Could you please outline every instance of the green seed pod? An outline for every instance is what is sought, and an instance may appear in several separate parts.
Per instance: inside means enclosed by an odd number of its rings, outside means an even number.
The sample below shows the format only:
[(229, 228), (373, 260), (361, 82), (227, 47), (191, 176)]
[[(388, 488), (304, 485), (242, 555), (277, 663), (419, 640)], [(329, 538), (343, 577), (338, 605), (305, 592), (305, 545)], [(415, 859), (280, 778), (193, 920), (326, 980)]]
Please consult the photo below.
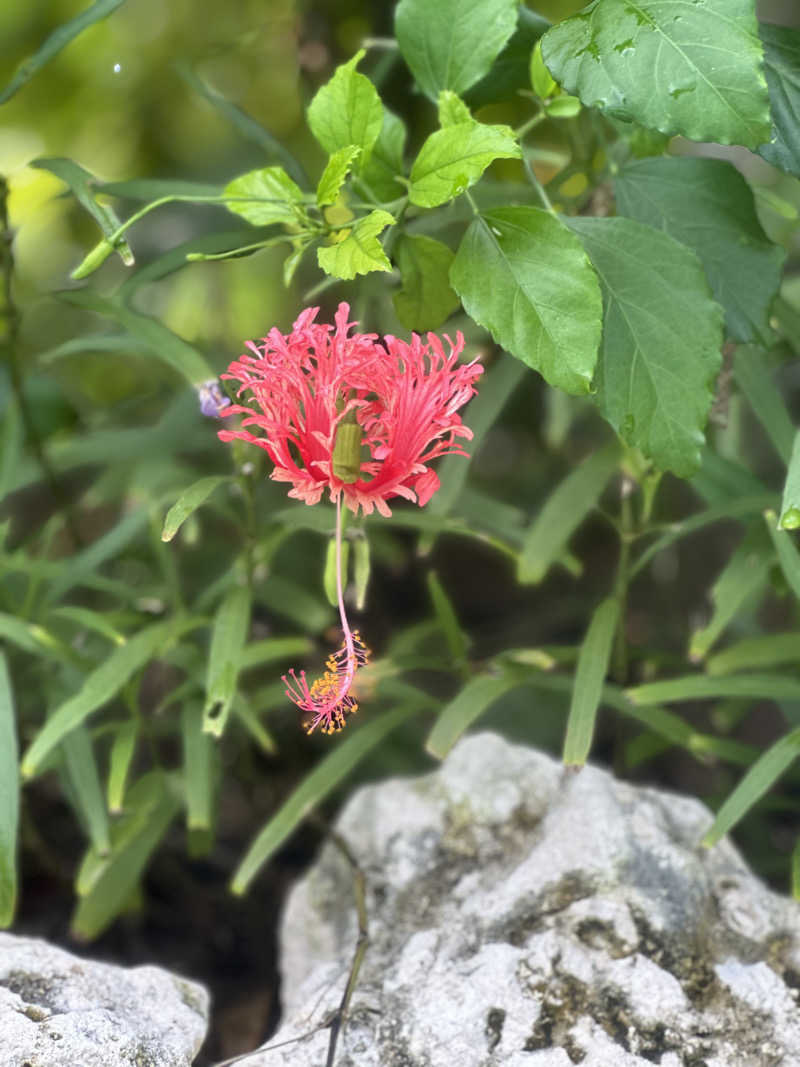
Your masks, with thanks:
[(353, 414), (353, 422), (347, 417), (337, 428), (332, 458), (332, 471), (334, 476), (347, 484), (355, 483), (360, 478), (361, 464), (361, 447), (363, 439), (362, 429), (357, 423)]
[[(335, 607), (338, 603), (336, 572), (336, 545), (335, 538), (331, 537), (328, 543), (323, 580), (324, 591), (328, 602)], [(342, 545), (342, 574), (343, 585), (346, 584), (349, 558), (349, 543), (345, 540)]]
[(370, 549), (366, 534), (354, 540), (354, 578), (356, 605), (357, 611), (362, 611), (365, 605), (367, 590), (370, 574)]

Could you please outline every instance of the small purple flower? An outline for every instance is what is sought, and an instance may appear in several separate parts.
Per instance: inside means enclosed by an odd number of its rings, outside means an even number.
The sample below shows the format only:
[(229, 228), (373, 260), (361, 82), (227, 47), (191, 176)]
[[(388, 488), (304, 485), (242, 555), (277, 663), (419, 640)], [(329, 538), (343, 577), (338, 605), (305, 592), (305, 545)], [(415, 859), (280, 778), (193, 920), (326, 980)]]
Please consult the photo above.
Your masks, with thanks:
[(211, 379), (197, 386), (201, 414), (208, 417), (221, 417), (222, 411), (231, 404), (230, 399), (224, 395), (217, 379)]

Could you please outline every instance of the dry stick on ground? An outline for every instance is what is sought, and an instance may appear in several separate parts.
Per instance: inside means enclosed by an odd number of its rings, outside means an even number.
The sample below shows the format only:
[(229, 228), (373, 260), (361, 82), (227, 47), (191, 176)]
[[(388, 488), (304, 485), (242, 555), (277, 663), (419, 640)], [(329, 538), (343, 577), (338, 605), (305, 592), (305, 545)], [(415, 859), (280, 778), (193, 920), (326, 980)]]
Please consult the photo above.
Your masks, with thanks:
[(334, 1067), (337, 1043), (344, 1024), (363, 960), (369, 943), (366, 901), (366, 880), (357, 860), (345, 839), (336, 830), (327, 830), (330, 839), (343, 855), (352, 869), (353, 883), (358, 929), (356, 943), (345, 988), (339, 1006), (324, 1022), (303, 1034), (276, 1044), (262, 1046), (248, 1053), (242, 1054), (218, 1063), (215, 1067), (228, 1067), (244, 1061), (258, 1053), (267, 1052), (304, 1039), (323, 1029), (331, 1030), (325, 1067)]

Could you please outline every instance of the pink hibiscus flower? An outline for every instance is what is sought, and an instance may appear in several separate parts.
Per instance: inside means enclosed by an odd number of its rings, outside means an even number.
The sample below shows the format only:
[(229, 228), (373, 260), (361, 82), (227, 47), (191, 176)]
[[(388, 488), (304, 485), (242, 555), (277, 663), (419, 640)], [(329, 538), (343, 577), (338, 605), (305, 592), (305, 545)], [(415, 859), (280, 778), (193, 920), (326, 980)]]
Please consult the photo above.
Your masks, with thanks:
[(459, 332), (454, 343), (446, 336), (448, 352), (437, 335), (428, 332), (426, 341), (412, 333), (410, 343), (388, 335), (381, 342), (375, 334), (350, 333), (356, 324), (348, 322), (349, 305), (341, 303), (335, 316), (335, 326), (315, 322), (319, 308), (302, 311), (288, 336), (273, 328), (260, 343), (247, 342), (248, 352), (232, 363), (222, 377), (240, 382), (238, 394), (251, 402), (231, 405), (218, 412), (221, 417), (244, 415), (240, 429), (219, 431), (220, 440), (243, 439), (264, 449), (274, 464), (273, 480), (291, 482), (289, 496), (314, 505), (327, 488), (337, 507), (337, 589), (344, 644), (327, 662), (323, 676), (308, 686), (304, 671), (284, 678), (288, 695), (304, 713), (302, 723), (308, 734), (318, 727), (328, 734), (340, 729), (358, 706), (350, 691), (357, 668), (366, 662), (369, 652), (357, 633), (350, 630), (344, 609), (341, 568), (341, 507), (390, 515), (388, 500), (400, 496), (423, 507), (439, 487), (439, 478), (428, 464), (445, 454), (467, 455), (458, 439), (473, 438), (457, 412), (475, 392), (475, 382), (484, 369), (475, 361), (463, 365), (457, 360), (465, 344)]

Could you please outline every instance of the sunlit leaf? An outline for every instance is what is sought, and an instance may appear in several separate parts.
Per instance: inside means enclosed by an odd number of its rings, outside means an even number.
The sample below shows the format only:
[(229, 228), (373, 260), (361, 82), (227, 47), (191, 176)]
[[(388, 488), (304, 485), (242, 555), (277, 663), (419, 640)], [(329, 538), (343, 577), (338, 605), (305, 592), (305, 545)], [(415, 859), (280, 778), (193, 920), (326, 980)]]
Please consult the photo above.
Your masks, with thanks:
[(331, 80), (318, 91), (308, 108), (307, 119), (312, 132), (321, 146), (330, 154), (349, 146), (358, 146), (362, 152), (362, 164), (366, 161), (381, 131), (383, 120), (383, 106), (374, 85), (366, 76), (357, 72), (356, 68), (366, 53), (362, 48), (346, 63), (338, 67)]
[(760, 674), (738, 674), (734, 676), (711, 676), (696, 674), (645, 684), (626, 690), (627, 695), (636, 704), (643, 706), (651, 704), (710, 699), (739, 699), (800, 700), (800, 680), (782, 675), (764, 673)]
[(359, 274), (365, 274), (375, 271), (391, 271), (391, 265), (377, 236), (388, 226), (394, 223), (394, 216), (381, 209), (377, 209), (358, 220), (342, 241), (331, 246), (319, 248), (317, 252), (319, 266), (328, 274), (349, 281)]
[(109, 758), (109, 768), (106, 795), (109, 813), (117, 814), (123, 810), (128, 778), (133, 758), (135, 753), (139, 730), (139, 723), (132, 719), (121, 724), (115, 734)]
[(781, 664), (790, 664), (798, 662), (798, 649), (800, 649), (800, 632), (787, 632), (766, 634), (741, 640), (710, 657), (705, 664), (706, 671), (710, 674), (727, 674), (742, 671), (772, 667)]
[(234, 587), (221, 603), (214, 620), (206, 676), (206, 698), (203, 713), (202, 730), (219, 738), (224, 730), (235, 693), (241, 656), (249, 630), (251, 604), (249, 588)]
[(423, 207), (438, 206), (458, 196), (480, 179), (485, 169), (496, 159), (519, 158), (521, 154), (514, 132), (509, 126), (489, 125), (470, 121), (447, 126), (430, 134), (423, 144), (411, 168), (408, 195), (411, 203)]
[(356, 145), (348, 145), (333, 153), (329, 159), (317, 185), (316, 196), (317, 204), (322, 207), (334, 204), (345, 181), (355, 161), (361, 152), (361, 148)]
[(425, 748), (432, 756), (443, 760), (457, 740), (472, 724), (481, 715), (494, 703), (520, 684), (519, 679), (509, 676), (496, 677), (487, 675), (480, 675), (470, 680), (450, 702), (442, 709), (426, 741)]
[(181, 711), (181, 731), (183, 750), (184, 783), (186, 796), (187, 824), (188, 829), (211, 829), (213, 824), (214, 771), (215, 743), (204, 730), (203, 711), (199, 703), (187, 701)]
[(229, 211), (244, 218), (253, 225), (264, 226), (280, 223), (292, 225), (302, 220), (304, 213), (304, 194), (281, 166), (273, 166), (245, 173), (229, 182), (224, 189), (225, 205)]

